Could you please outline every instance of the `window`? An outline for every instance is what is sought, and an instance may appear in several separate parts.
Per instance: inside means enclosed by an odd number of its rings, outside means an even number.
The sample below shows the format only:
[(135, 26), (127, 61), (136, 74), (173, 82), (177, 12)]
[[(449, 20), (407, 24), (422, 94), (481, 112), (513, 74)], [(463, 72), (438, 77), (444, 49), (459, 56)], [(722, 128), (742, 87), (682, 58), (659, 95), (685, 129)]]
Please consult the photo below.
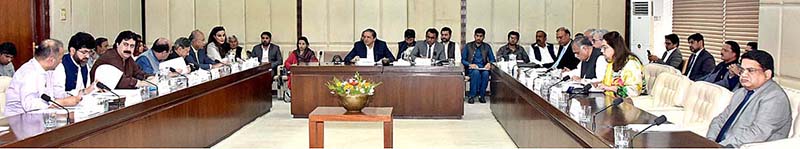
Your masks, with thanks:
[(732, 40), (737, 42), (742, 45), (752, 41), (757, 41), (758, 35), (758, 19), (759, 5), (758, 0), (677, 0), (673, 2), (673, 32), (680, 36), (680, 49), (686, 59), (691, 55), (687, 39), (689, 35), (696, 33), (703, 34), (705, 42), (705, 47), (715, 58), (719, 63), (720, 59), (720, 51), (724, 41)]

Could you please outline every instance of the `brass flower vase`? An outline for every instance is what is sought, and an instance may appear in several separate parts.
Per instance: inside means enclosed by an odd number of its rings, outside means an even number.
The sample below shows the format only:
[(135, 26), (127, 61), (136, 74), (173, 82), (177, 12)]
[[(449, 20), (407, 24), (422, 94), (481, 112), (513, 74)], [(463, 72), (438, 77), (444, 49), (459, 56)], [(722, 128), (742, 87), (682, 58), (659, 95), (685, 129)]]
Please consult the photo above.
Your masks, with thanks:
[(340, 103), (347, 111), (349, 113), (360, 113), (363, 108), (369, 103), (370, 95), (362, 94), (358, 94), (360, 95), (339, 95)]

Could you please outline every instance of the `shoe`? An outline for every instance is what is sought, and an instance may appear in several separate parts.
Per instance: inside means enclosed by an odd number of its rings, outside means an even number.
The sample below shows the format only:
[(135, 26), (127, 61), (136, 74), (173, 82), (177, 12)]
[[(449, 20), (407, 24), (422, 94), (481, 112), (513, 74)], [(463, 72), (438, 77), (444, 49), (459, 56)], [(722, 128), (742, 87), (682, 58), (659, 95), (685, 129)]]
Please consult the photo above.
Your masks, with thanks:
[(474, 104), (475, 101), (474, 100), (475, 97), (469, 97), (468, 100), (469, 105), (470, 104)]
[(479, 102), (482, 103), (486, 103), (485, 97), (481, 96), (479, 99)]

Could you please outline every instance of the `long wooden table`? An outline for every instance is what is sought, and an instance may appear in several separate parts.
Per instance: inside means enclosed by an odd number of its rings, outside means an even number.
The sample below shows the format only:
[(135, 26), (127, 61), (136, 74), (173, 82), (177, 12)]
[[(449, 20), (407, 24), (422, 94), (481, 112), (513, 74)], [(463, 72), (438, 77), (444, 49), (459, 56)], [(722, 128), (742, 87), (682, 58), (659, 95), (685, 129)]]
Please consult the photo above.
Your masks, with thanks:
[[(596, 129), (592, 129), (591, 124), (581, 123), (573, 119), (569, 115), (550, 104), (540, 96), (527, 88), (507, 73), (493, 68), (491, 72), (491, 79), (490, 83), (492, 95), (490, 107), (494, 116), (519, 148), (540, 148), (544, 147), (569, 148), (606, 148), (613, 147), (614, 139), (612, 127), (621, 125), (634, 124), (647, 124), (657, 117), (626, 102), (617, 107), (611, 108), (599, 114), (595, 119)], [(721, 146), (714, 142), (691, 132), (651, 132), (645, 133), (633, 140), (633, 147), (661, 148), (666, 147), (697, 148), (716, 148)], [(613, 101), (601, 94), (592, 94), (588, 96), (575, 98), (581, 105), (591, 105), (592, 112), (598, 111)]]
[(394, 107), (393, 116), (400, 118), (462, 118), (464, 111), (463, 99), (465, 87), (462, 67), (458, 65), (454, 66), (361, 66), (335, 65), (328, 63), (308, 63), (291, 67), (292, 90), (291, 113), (294, 117), (307, 117), (317, 106), (339, 106), (338, 99), (323, 85), (335, 77), (342, 79), (351, 78), (357, 71), (363, 78), (377, 82), (384, 83), (376, 88), (375, 94), (368, 106), (373, 107)]
[[(269, 64), (259, 66), (164, 95), (116, 110), (107, 112), (96, 117), (50, 130), (17, 130), (12, 129), (7, 133), (0, 135), (0, 147), (196, 147), (209, 147), (220, 141), (258, 117), (270, 111), (272, 106), (270, 93), (272, 78)], [(14, 122), (18, 120), (35, 120), (36, 115), (23, 115), (2, 118), (1, 122)], [(32, 124), (20, 123), (29, 128), (45, 127)], [(10, 125), (21, 125), (18, 122)]]

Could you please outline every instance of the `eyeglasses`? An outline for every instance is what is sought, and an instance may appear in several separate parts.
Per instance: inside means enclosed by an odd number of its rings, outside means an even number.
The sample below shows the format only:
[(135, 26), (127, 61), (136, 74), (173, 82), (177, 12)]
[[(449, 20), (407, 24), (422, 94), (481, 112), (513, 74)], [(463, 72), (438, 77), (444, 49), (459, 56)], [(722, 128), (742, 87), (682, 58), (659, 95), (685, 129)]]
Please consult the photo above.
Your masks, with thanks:
[(758, 68), (744, 68), (739, 65), (736, 66), (742, 71), (739, 71), (738, 75), (740, 75), (741, 77), (741, 75), (746, 73), (748, 74), (752, 74), (754, 72), (759, 72), (764, 71), (764, 69)]
[(90, 50), (78, 50), (79, 53), (85, 55), (90, 54), (93, 52)]

